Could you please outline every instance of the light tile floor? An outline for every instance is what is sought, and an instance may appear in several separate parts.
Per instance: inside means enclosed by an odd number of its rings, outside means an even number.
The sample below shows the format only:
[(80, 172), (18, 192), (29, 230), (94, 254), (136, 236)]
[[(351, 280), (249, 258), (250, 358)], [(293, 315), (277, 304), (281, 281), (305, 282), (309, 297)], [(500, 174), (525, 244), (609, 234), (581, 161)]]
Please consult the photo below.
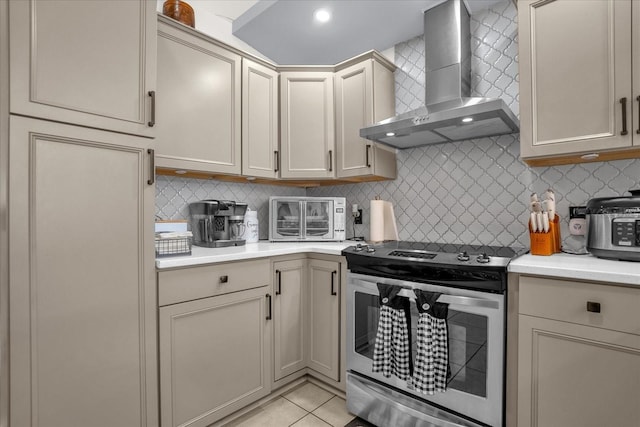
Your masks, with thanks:
[(257, 408), (224, 426), (225, 427), (330, 427), (343, 427), (356, 417), (347, 412), (345, 400), (311, 383), (307, 382), (283, 395)]

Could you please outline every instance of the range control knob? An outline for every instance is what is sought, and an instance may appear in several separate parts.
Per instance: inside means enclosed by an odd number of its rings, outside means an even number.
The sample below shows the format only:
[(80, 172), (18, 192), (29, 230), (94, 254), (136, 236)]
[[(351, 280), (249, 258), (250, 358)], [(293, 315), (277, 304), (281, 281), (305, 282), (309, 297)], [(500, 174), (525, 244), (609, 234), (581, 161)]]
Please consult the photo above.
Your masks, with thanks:
[(483, 253), (477, 257), (476, 260), (479, 263), (489, 263), (490, 261), (490, 257), (485, 253)]
[(462, 251), (464, 252), (459, 253), (457, 257), (458, 260), (461, 261), (468, 261), (470, 258), (467, 252), (466, 251)]
[(375, 252), (375, 248), (368, 246), (367, 245), (366, 252), (370, 253), (374, 253)]

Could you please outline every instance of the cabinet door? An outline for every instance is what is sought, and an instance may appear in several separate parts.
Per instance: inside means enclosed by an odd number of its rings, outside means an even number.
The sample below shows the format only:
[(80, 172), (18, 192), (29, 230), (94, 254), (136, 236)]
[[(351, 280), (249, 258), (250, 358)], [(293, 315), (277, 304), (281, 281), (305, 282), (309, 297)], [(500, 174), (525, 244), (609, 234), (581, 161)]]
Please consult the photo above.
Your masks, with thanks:
[(335, 147), (334, 138), (334, 110), (333, 73), (325, 72), (282, 72), (280, 76), (281, 82), (280, 90), (281, 112), (281, 178), (334, 178)]
[(274, 262), (274, 282), (275, 286), (274, 295), (274, 361), (275, 371), (274, 380), (278, 380), (305, 367), (306, 363), (304, 339), (305, 326), (307, 322), (305, 318), (306, 311), (306, 259), (289, 261)]
[(395, 150), (360, 137), (359, 132), (361, 128), (394, 115), (395, 109), (393, 72), (371, 59), (339, 71), (335, 75), (336, 136), (337, 156), (337, 174), (338, 178), (375, 175), (391, 178), (396, 178), (396, 163)]
[(241, 173), (241, 57), (222, 48), (188, 31), (160, 22), (158, 26), (158, 88), (157, 111), (157, 166), (174, 169), (235, 174)]
[[(519, 1), (520, 95), (521, 127), (521, 150), (523, 158), (577, 154), (632, 146), (632, 109), (634, 105), (631, 87), (631, 0), (584, 1), (558, 0)], [(623, 98), (627, 103), (626, 116), (623, 116)], [(628, 133), (623, 132), (623, 124), (626, 120)]]
[(307, 338), (309, 361), (308, 366), (317, 372), (336, 381), (340, 380), (339, 370), (340, 332), (340, 263), (322, 260), (310, 259), (308, 263), (309, 279), (309, 324)]
[(243, 57), (242, 104), (242, 175), (270, 178), (277, 178), (279, 165), (278, 128), (278, 76), (277, 72), (247, 59)]
[(150, 162), (147, 151), (150, 139), (13, 116), (10, 120), (10, 301), (10, 426), (157, 426), (157, 344), (155, 275), (153, 229), (155, 185), (148, 185)]
[(148, 124), (152, 119), (150, 91), (155, 91), (156, 49), (156, 2), (141, 0), (118, 2), (106, 0), (78, 1), (29, 1), (10, 2), (10, 22), (11, 112), (25, 115), (109, 130), (153, 137), (156, 130)]
[(270, 350), (271, 316), (270, 297), (266, 297), (266, 287), (187, 302), (160, 308), (160, 342), (161, 418), (163, 426), (177, 426), (204, 427), (265, 396), (270, 393)]
[(518, 427), (536, 426), (589, 427), (614, 426), (640, 426), (640, 407), (637, 400), (640, 395), (640, 336), (598, 328), (528, 316), (519, 315)]

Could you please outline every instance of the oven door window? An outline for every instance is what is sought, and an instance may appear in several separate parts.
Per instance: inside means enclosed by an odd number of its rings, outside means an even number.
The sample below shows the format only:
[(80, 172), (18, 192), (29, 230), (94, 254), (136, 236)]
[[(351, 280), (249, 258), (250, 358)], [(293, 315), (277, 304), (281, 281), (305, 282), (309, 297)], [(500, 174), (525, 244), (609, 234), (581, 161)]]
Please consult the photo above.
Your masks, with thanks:
[[(451, 374), (446, 388), (453, 389), (480, 397), (487, 397), (487, 371), (488, 321), (486, 316), (454, 310), (449, 308), (447, 323), (448, 333), (449, 363)], [(378, 320), (380, 310), (378, 296), (366, 293), (356, 292), (354, 306), (354, 351), (360, 355), (372, 360), (377, 332)], [(413, 301), (411, 307), (412, 315), (411, 322), (412, 348), (412, 358), (415, 362), (417, 339), (417, 322), (419, 314)]]

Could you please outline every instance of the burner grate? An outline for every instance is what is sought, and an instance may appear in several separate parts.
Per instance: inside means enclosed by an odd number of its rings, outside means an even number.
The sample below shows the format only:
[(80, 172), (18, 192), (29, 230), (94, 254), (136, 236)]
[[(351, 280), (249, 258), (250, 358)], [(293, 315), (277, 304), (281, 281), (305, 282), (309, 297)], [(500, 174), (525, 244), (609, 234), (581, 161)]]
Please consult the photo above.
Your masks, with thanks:
[(410, 258), (427, 259), (431, 259), (435, 258), (437, 254), (435, 253), (402, 251), (395, 250), (391, 252), (390, 251), (389, 256), (403, 257)]

